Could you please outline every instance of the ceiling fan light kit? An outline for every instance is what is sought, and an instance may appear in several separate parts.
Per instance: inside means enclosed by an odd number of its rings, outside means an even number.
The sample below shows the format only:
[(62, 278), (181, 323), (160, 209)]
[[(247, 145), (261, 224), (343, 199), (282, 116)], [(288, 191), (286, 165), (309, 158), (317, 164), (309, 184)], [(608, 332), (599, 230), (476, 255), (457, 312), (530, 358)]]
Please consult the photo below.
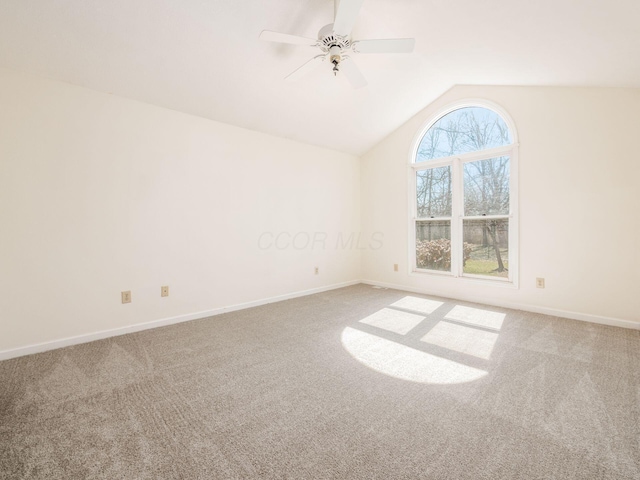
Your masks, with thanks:
[(412, 53), (416, 41), (412, 38), (390, 39), (381, 39), (352, 41), (350, 34), (364, 0), (335, 0), (335, 16), (334, 23), (326, 25), (319, 30), (317, 41), (310, 38), (264, 30), (260, 35), (260, 40), (319, 48), (322, 53), (314, 57), (286, 77), (286, 80), (295, 81), (316, 68), (328, 59), (335, 77), (341, 71), (354, 88), (364, 87), (367, 83), (361, 72), (349, 54), (390, 53)]

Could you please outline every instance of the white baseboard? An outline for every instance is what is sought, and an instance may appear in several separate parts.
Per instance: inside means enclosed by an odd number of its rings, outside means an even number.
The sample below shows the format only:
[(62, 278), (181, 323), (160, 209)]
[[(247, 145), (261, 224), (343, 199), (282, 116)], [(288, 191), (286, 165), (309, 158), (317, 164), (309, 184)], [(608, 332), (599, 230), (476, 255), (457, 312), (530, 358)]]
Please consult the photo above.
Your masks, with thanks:
[[(0, 361), (69, 346), (126, 334), (203, 318), (309, 295), (353, 285), (361, 283), (404, 291), (428, 295), (440, 296), (419, 288), (370, 280), (355, 280), (291, 293), (224, 307), (141, 323), (45, 342), (7, 350), (0, 351)], [(636, 322), (622, 319), (568, 311), (533, 305), (510, 302), (498, 302), (466, 295), (447, 295), (447, 297), (458, 300), (520, 310), (600, 324), (636, 330), (640, 330), (640, 322)]]
[(440, 295), (429, 292), (423, 289), (369, 280), (362, 280), (361, 283), (415, 293), (452, 298), (452, 299), (488, 305), (543, 314), (605, 325), (625, 328), (629, 329), (640, 330), (640, 322), (636, 322), (623, 319), (595, 315), (577, 312), (568, 311), (533, 305), (510, 302), (502, 302), (490, 301), (484, 298), (475, 297), (468, 295)]
[(263, 305), (336, 289), (361, 283), (360, 279), (336, 284), (305, 290), (234, 305), (167, 318), (161, 319), (80, 335), (7, 350), (0, 351), (0, 361), (8, 359), (32, 354), (107, 338), (145, 330), (184, 322)]

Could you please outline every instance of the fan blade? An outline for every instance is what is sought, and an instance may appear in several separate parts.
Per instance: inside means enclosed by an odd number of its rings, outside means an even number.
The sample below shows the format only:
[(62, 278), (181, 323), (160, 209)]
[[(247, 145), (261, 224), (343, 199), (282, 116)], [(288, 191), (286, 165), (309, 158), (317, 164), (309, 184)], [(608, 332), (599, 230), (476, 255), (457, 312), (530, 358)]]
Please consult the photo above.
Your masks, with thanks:
[(343, 59), (340, 63), (340, 70), (351, 84), (353, 88), (361, 88), (367, 85), (367, 82), (360, 70), (355, 63), (348, 57)]
[(290, 44), (301, 45), (314, 46), (317, 44), (317, 40), (309, 38), (293, 35), (263, 30), (260, 35), (259, 38), (264, 41), (276, 42)]
[(336, 34), (346, 36), (350, 34), (362, 5), (364, 0), (339, 0), (339, 4), (337, 10), (334, 21), (333, 29)]
[(386, 39), (364, 40), (354, 42), (353, 50), (358, 53), (410, 53), (413, 51), (415, 43), (415, 39), (411, 38), (404, 38), (402, 39)]
[(295, 81), (299, 79), (308, 73), (316, 68), (326, 57), (326, 55), (318, 55), (307, 62), (294, 71), (284, 79), (290, 81)]

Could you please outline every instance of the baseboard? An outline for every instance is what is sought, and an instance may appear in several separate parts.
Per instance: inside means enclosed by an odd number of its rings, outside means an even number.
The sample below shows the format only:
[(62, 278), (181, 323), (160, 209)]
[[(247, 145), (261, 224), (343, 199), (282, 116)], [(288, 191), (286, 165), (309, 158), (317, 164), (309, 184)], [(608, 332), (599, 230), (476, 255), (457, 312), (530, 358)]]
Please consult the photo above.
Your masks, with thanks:
[[(0, 361), (102, 339), (208, 317), (309, 295), (362, 283), (375, 286), (422, 294), (431, 294), (423, 289), (370, 280), (355, 280), (291, 293), (224, 307), (141, 323), (41, 343), (7, 350), (0, 351)], [(561, 317), (605, 325), (640, 330), (640, 323), (622, 319), (595, 315), (511, 302), (490, 302), (483, 298), (478, 298), (468, 295), (446, 295), (453, 299), (502, 307)]]
[(7, 350), (0, 351), (0, 361), (60, 348), (140, 331), (184, 322), (263, 305), (336, 289), (361, 283), (359, 279), (291, 293), (224, 307), (167, 318), (150, 321), (112, 329), (55, 340)]
[[(502, 302), (488, 301), (487, 299), (475, 297), (468, 295), (446, 295), (446, 297), (458, 300), (495, 306), (566, 318), (576, 320), (589, 322), (597, 324), (619, 327), (636, 330), (640, 330), (640, 322), (636, 322), (628, 320), (611, 317), (607, 317), (577, 312), (568, 311), (533, 305), (510, 302)], [(423, 289), (369, 280), (362, 280), (361, 283), (370, 285), (428, 295), (431, 293)], [(445, 295), (432, 295), (445, 297)]]

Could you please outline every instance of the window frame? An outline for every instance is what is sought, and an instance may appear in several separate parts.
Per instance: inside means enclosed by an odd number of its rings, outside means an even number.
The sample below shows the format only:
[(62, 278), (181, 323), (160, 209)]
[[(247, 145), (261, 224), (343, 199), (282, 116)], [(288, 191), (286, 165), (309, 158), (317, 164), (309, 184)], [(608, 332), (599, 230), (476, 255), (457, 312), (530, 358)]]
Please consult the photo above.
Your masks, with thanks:
[[(493, 102), (482, 99), (466, 99), (448, 105), (433, 112), (414, 137), (409, 154), (408, 174), (409, 178), (409, 262), (409, 274), (418, 276), (433, 275), (443, 278), (453, 278), (466, 282), (481, 283), (518, 288), (519, 278), (518, 265), (519, 261), (518, 188), (518, 150), (519, 146), (516, 128), (512, 119), (502, 107)], [(450, 217), (424, 218), (417, 217), (417, 172), (444, 166), (451, 166), (452, 188), (451, 237), (452, 252), (451, 257), (451, 271), (442, 271), (418, 268), (416, 254), (416, 226), (418, 221), (442, 221)], [(510, 145), (430, 160), (416, 162), (419, 145), (427, 131), (446, 115), (456, 110), (469, 107), (477, 107), (491, 110), (502, 118), (510, 131), (512, 141)], [(482, 220), (491, 218), (508, 219), (509, 252), (508, 257), (508, 278), (464, 273), (462, 262), (462, 247), (463, 221), (477, 219)], [(501, 156), (509, 156), (509, 214), (464, 217), (464, 178), (463, 169), (464, 163), (494, 158)]]

